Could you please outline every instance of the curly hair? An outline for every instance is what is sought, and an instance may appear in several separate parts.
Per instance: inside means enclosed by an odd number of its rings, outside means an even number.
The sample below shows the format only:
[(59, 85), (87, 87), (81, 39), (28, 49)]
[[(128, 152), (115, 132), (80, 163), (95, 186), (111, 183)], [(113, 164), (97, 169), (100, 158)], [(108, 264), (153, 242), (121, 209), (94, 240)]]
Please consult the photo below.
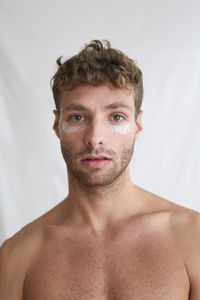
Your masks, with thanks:
[(55, 102), (56, 108), (59, 114), (60, 108), (60, 99), (61, 93), (65, 90), (70, 90), (80, 85), (87, 85), (98, 86), (102, 84), (107, 84), (111, 87), (120, 88), (131, 86), (134, 92), (135, 108), (135, 119), (139, 113), (142, 104), (143, 94), (143, 90), (142, 73), (133, 60), (128, 57), (118, 49), (111, 48), (110, 42), (106, 40), (102, 42), (98, 40), (93, 40), (88, 44), (76, 55), (62, 63), (61, 60), (62, 56), (57, 59), (58, 70), (52, 78), (51, 81), (51, 85)]

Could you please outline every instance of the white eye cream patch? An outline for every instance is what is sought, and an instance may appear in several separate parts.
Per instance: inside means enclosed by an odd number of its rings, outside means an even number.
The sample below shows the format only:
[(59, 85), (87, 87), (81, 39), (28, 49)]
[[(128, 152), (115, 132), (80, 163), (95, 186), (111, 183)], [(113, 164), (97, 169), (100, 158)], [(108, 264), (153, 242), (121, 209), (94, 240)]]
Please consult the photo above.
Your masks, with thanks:
[(117, 133), (125, 135), (125, 134), (129, 133), (131, 129), (131, 125), (130, 123), (121, 125), (113, 125), (108, 123), (108, 127), (111, 128), (112, 131)]
[(86, 128), (86, 124), (83, 124), (74, 126), (69, 124), (65, 121), (63, 121), (62, 124), (62, 128), (65, 133), (68, 133), (79, 132), (85, 129)]
[[(86, 124), (74, 125), (72, 125), (68, 124), (65, 120), (62, 123), (62, 129), (65, 133), (69, 133), (80, 132), (84, 130), (87, 126)], [(107, 125), (113, 132), (118, 133), (124, 135), (130, 132), (131, 128), (131, 124), (130, 123), (121, 125), (115, 125), (108, 123), (107, 124)]]

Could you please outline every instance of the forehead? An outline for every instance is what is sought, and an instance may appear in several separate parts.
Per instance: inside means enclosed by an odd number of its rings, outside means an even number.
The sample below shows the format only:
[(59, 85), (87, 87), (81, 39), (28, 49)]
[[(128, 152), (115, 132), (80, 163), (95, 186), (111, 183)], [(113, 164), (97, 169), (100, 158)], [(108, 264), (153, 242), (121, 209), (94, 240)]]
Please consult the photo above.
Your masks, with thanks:
[(122, 88), (112, 88), (107, 85), (101, 85), (96, 87), (94, 86), (85, 85), (83, 86), (79, 86), (71, 90), (65, 91), (62, 92), (60, 106), (61, 110), (68, 106), (69, 107), (71, 103), (73, 108), (73, 104), (79, 104), (91, 108), (100, 108), (98, 109), (104, 108), (110, 104), (110, 108), (114, 108), (121, 105), (121, 107), (132, 109), (133, 111), (135, 107), (134, 102), (134, 93), (132, 87)]

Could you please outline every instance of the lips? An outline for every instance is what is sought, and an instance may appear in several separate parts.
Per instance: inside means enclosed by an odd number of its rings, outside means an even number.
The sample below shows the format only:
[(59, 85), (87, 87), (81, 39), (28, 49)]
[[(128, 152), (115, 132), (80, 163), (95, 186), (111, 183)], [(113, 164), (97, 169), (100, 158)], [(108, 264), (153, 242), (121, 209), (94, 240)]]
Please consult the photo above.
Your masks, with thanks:
[(86, 160), (109, 160), (106, 158), (85, 158), (87, 159), (83, 159)]
[(110, 163), (111, 163), (111, 160), (109, 159), (86, 159), (82, 161), (83, 165), (89, 168), (92, 168), (99, 169), (104, 167)]
[(96, 156), (92, 155), (90, 155), (86, 157), (81, 160), (110, 160), (108, 157), (104, 156), (99, 156), (101, 155)]

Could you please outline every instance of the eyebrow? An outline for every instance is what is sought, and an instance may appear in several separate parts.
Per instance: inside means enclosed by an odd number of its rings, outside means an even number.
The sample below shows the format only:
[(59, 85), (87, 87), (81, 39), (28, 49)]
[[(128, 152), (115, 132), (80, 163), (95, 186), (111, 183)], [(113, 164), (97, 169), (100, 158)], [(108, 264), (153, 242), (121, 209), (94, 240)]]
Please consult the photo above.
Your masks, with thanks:
[[(132, 108), (125, 104), (126, 103), (120, 102), (116, 102), (109, 104), (104, 107), (104, 111), (109, 110), (115, 109), (118, 108), (125, 108), (131, 111), (132, 111)], [(64, 110), (64, 111), (69, 110), (83, 111), (87, 111), (90, 110), (90, 109), (82, 105), (74, 103), (72, 103), (65, 105)]]

